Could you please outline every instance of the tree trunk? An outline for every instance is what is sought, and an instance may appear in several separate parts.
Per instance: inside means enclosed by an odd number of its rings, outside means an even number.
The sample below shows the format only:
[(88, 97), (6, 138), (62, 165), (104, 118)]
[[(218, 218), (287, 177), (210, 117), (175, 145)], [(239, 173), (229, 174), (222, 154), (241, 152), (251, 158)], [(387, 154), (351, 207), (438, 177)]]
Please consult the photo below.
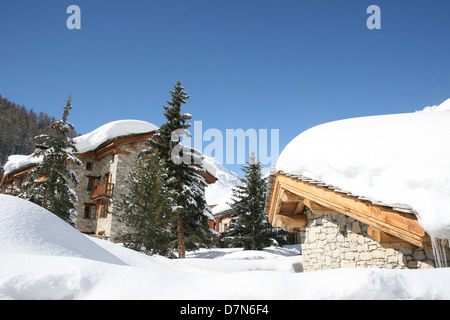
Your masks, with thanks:
[(185, 258), (185, 251), (184, 234), (183, 223), (181, 218), (178, 218), (177, 225), (177, 232), (178, 248), (178, 252), (179, 258)]

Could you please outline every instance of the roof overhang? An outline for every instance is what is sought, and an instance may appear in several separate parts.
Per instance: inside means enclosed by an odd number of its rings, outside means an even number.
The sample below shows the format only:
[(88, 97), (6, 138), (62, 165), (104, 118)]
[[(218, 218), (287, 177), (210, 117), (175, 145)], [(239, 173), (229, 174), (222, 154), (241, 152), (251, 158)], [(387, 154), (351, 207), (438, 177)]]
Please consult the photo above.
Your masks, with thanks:
[(289, 176), (282, 172), (278, 172), (271, 175), (270, 179), (266, 209), (270, 223), (275, 227), (284, 227), (291, 231), (298, 230), (307, 226), (308, 222), (303, 210), (306, 205), (316, 214), (344, 214), (370, 226), (367, 233), (383, 247), (396, 248), (420, 247), (431, 249), (431, 240), (429, 236), (419, 224), (416, 216), (412, 210), (396, 210), (392, 207), (376, 204), (368, 200), (339, 191), (333, 189), (322, 184), (318, 184), (303, 180), (297, 177)]
[[(81, 159), (92, 158), (95, 160), (99, 160), (104, 157), (110, 154), (116, 154), (118, 153), (128, 155), (131, 153), (120, 149), (120, 146), (127, 144), (135, 144), (140, 141), (144, 141), (152, 137), (155, 133), (155, 131), (151, 132), (144, 133), (138, 134), (134, 134), (115, 138), (105, 142), (94, 150), (89, 151), (82, 153), (74, 153), (75, 156)], [(37, 165), (34, 164), (16, 171), (12, 172), (8, 175), (4, 175), (1, 180), (0, 185), (4, 185), (12, 181), (22, 175), (24, 175)], [(200, 174), (204, 177), (207, 184), (212, 184), (216, 182), (217, 178), (205, 169), (205, 173)]]

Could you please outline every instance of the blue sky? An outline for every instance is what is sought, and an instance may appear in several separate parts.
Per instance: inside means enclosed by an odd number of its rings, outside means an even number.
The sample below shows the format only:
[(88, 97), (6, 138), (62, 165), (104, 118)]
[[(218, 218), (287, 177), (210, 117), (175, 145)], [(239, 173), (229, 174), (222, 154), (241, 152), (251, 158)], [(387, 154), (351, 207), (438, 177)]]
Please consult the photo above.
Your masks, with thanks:
[[(130, 0), (126, 1), (42, 0), (38, 1), (2, 0), (0, 4), (0, 34), (2, 41), (0, 53), (0, 94), (15, 102), (60, 118), (66, 97), (72, 93), (74, 107), (69, 118), (79, 133), (86, 133), (110, 121), (122, 119), (141, 119), (160, 125), (165, 121), (162, 106), (170, 98), (169, 91), (179, 79), (191, 96), (183, 111), (191, 113), (194, 120), (203, 120), (203, 130), (214, 128), (223, 132), (227, 129), (280, 129), (280, 151), (297, 135), (308, 128), (325, 122), (359, 116), (409, 112), (442, 102), (450, 97), (450, 0), (369, 0), (240, 0)], [(73, 3), (81, 8), (81, 30), (68, 30), (66, 8)], [(366, 8), (373, 3), (381, 8), (381, 30), (368, 30)], [(230, 169), (239, 172), (240, 165), (228, 165)]]

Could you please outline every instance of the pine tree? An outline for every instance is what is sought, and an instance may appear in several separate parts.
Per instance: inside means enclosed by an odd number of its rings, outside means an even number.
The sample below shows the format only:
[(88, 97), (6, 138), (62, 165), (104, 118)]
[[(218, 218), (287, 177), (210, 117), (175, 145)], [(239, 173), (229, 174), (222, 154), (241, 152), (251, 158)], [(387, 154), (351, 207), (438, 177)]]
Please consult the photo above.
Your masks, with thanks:
[(207, 185), (201, 174), (206, 171), (197, 164), (201, 163), (202, 156), (197, 150), (181, 146), (180, 139), (181, 135), (189, 135), (188, 129), (190, 125), (187, 121), (192, 118), (189, 113), (181, 114), (181, 105), (186, 103), (186, 100), (190, 98), (179, 81), (174, 87), (174, 91), (170, 91), (172, 99), (167, 102), (170, 107), (164, 106), (167, 122), (161, 126), (150, 140), (150, 144), (158, 151), (163, 164), (167, 169), (169, 178), (172, 182), (169, 187), (174, 193), (174, 203), (169, 213), (176, 224), (177, 244), (179, 258), (185, 258), (185, 250), (194, 250), (201, 246), (208, 246), (210, 242), (210, 233), (208, 227), (208, 219), (206, 215), (210, 211), (204, 196), (204, 189)]
[(72, 154), (77, 152), (73, 139), (69, 138), (69, 132), (74, 129), (74, 125), (66, 121), (72, 107), (71, 102), (72, 98), (68, 96), (64, 110), (62, 120), (55, 121), (51, 124), (52, 134), (36, 136), (34, 140), (44, 142), (33, 154), (36, 158), (42, 158), (42, 162), (33, 169), (29, 175), (29, 181), (18, 191), (18, 196), (33, 202), (47, 209), (73, 226), (77, 212), (73, 202), (77, 201), (76, 192), (68, 186), (70, 182), (78, 186), (78, 179), (74, 170), (68, 164), (74, 164), (81, 165), (81, 161)]
[(174, 195), (172, 191), (167, 187), (171, 182), (167, 173), (167, 169), (163, 167), (159, 158), (159, 153), (155, 149), (141, 153), (141, 157), (137, 159), (135, 169), (129, 173), (127, 181), (127, 194), (120, 195), (114, 202), (116, 206), (118, 219), (126, 225), (130, 231), (129, 233), (122, 235), (121, 240), (125, 246), (134, 250), (148, 254), (157, 254), (172, 257), (173, 241), (172, 233), (173, 225), (171, 218), (168, 214), (170, 212)]
[(243, 184), (242, 186), (238, 186), (233, 189), (233, 194), (234, 202), (230, 204), (233, 212), (230, 226), (227, 232), (227, 237), (230, 241), (232, 247), (242, 247), (246, 250), (261, 250), (265, 247), (270, 246), (274, 237), (274, 232), (264, 213), (264, 209), (266, 189), (267, 185), (265, 180), (262, 176), (262, 164), (255, 161), (255, 155), (252, 153), (248, 162), (242, 169), (245, 173), (244, 177), (240, 179)]
[[(0, 95), (0, 177), (2, 173), (2, 166), (7, 162), (8, 156), (17, 154), (26, 155), (31, 154), (35, 149), (33, 141), (33, 137), (43, 134), (51, 134), (50, 126), (56, 120), (42, 111), (38, 114), (32, 110), (27, 110), (25, 107), (12, 102)], [(74, 137), (77, 135), (75, 131), (71, 129), (69, 136)]]

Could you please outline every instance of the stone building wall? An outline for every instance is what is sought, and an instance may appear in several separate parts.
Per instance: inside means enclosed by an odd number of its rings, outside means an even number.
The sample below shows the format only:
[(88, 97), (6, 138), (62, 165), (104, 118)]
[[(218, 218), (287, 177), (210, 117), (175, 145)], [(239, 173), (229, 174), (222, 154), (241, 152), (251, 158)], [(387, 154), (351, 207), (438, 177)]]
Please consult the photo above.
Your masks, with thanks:
[[(82, 165), (78, 166), (72, 165), (72, 167), (76, 173), (79, 180), (79, 184), (77, 187), (73, 187), (77, 194), (78, 199), (77, 203), (78, 215), (76, 221), (76, 226), (79, 231), (86, 233), (98, 233), (98, 231), (105, 231), (108, 227), (108, 223), (103, 218), (97, 219), (97, 207), (93, 207), (90, 218), (85, 218), (84, 213), (85, 203), (93, 203), (90, 197), (92, 192), (88, 190), (88, 184), (89, 180), (88, 176), (102, 177), (109, 172), (111, 172), (111, 166), (114, 161), (114, 157), (110, 154), (96, 161), (93, 157), (80, 159), (82, 160)], [(87, 162), (91, 162), (93, 165), (92, 170), (87, 170), (86, 167)], [(108, 220), (108, 214), (106, 218)]]
[(85, 203), (92, 203), (90, 196), (91, 192), (87, 191), (88, 181), (87, 175), (95, 175), (97, 174), (86, 170), (86, 163), (94, 161), (90, 158), (86, 159), (82, 159), (82, 166), (72, 165), (71, 167), (75, 172), (79, 181), (79, 186), (71, 186), (76, 192), (78, 200), (75, 206), (77, 207), (78, 213), (76, 220), (76, 228), (82, 232), (89, 233), (94, 233), (96, 230), (96, 219), (88, 219), (84, 218), (84, 211)]
[[(78, 187), (73, 187), (77, 193), (78, 199), (77, 205), (78, 213), (76, 224), (77, 229), (85, 233), (102, 233), (106, 236), (115, 238), (128, 231), (124, 225), (118, 221), (117, 217), (113, 214), (114, 210), (114, 204), (110, 201), (107, 212), (106, 217), (98, 217), (96, 207), (94, 207), (90, 218), (85, 218), (84, 213), (85, 203), (93, 203), (90, 197), (91, 191), (87, 191), (88, 181), (88, 176), (93, 176), (102, 177), (109, 172), (111, 173), (111, 181), (114, 185), (114, 197), (127, 192), (126, 182), (128, 174), (134, 167), (135, 161), (142, 150), (148, 149), (148, 145), (146, 141), (141, 141), (134, 144), (122, 145), (119, 150), (131, 152), (129, 155), (121, 154), (109, 154), (99, 160), (94, 160), (94, 158), (82, 158), (82, 166), (73, 166), (80, 183)], [(86, 170), (86, 166), (87, 162), (92, 162), (93, 166), (92, 170)]]
[[(434, 259), (433, 252), (418, 248), (394, 249), (382, 247), (367, 234), (368, 225), (362, 223), (352, 218), (345, 215), (317, 215), (308, 208), (304, 208), (308, 218), (308, 225), (301, 232), (303, 261), (304, 272), (330, 269), (352, 267), (367, 267), (409, 269), (419, 269), (434, 268)], [(449, 250), (447, 250), (447, 257), (450, 257)]]
[[(128, 193), (127, 181), (128, 179), (128, 175), (135, 166), (135, 162), (142, 151), (149, 148), (147, 141), (141, 141), (133, 145), (122, 146), (120, 149), (131, 153), (129, 155), (121, 154), (115, 154), (112, 181), (115, 185), (114, 190), (114, 197), (116, 200), (119, 195)], [(131, 231), (122, 223), (118, 219), (114, 214), (116, 211), (113, 203), (109, 208), (109, 216), (111, 217), (110, 226), (110, 231), (109, 235), (114, 238), (118, 238), (122, 235)]]

